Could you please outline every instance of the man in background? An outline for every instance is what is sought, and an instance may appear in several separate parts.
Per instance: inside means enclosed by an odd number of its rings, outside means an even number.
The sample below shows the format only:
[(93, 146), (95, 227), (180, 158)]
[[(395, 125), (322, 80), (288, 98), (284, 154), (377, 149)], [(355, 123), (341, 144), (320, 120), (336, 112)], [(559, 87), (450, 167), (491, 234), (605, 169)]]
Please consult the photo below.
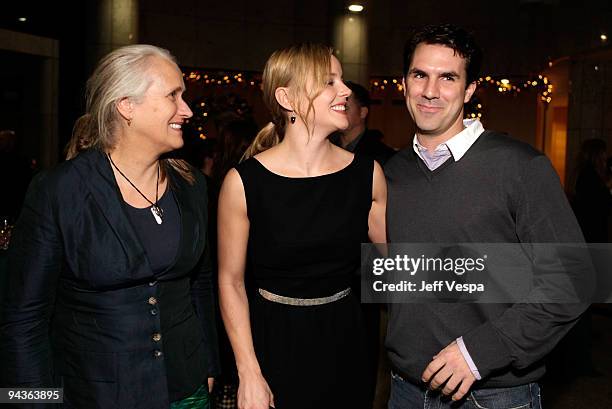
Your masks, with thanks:
[(345, 84), (352, 92), (347, 101), (347, 114), (349, 122), (348, 128), (343, 131), (333, 135), (330, 140), (335, 144), (351, 152), (365, 154), (371, 157), (382, 165), (396, 152), (381, 141), (383, 134), (377, 130), (372, 130), (367, 128), (367, 119), (369, 112), (371, 100), (368, 92), (363, 86), (347, 80)]

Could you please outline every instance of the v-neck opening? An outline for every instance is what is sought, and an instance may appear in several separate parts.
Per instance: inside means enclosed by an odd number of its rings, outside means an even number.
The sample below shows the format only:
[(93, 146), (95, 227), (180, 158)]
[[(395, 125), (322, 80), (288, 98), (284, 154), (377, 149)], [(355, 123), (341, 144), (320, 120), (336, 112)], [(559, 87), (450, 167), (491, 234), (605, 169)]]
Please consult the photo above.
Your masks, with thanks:
[(416, 166), (419, 167), (421, 172), (427, 177), (428, 181), (432, 181), (437, 175), (453, 163), (456, 163), (452, 155), (443, 163), (439, 166), (433, 170), (429, 169), (424, 161), (414, 152), (416, 162)]

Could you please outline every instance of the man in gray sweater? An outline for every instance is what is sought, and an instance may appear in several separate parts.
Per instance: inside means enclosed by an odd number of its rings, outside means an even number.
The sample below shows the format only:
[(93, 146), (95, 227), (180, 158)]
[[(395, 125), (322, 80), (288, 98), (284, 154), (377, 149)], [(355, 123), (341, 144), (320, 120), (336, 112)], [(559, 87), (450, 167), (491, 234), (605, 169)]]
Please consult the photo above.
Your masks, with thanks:
[[(464, 121), (464, 104), (469, 101), (476, 89), (481, 53), (471, 36), (465, 30), (449, 25), (422, 28), (407, 44), (404, 55), (404, 91), (407, 107), (418, 128), (412, 145), (394, 156), (384, 167), (388, 182), (387, 224), (389, 243), (583, 243), (583, 238), (553, 168), (545, 156), (531, 147), (500, 133), (485, 130), (479, 121)], [(390, 409), (435, 408), (540, 408), (540, 392), (537, 382), (544, 372), (543, 358), (566, 333), (587, 306), (582, 303), (529, 303), (466, 303), (390, 304), (386, 344), (393, 369)], [(521, 265), (537, 264), (526, 251)]]

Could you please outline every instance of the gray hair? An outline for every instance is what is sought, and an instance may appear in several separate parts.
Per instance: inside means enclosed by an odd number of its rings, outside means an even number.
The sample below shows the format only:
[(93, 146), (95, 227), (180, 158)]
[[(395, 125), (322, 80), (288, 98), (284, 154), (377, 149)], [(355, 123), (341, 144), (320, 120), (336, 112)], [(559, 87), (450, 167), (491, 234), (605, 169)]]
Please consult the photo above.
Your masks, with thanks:
[(148, 71), (152, 57), (160, 57), (176, 64), (176, 60), (169, 51), (152, 45), (137, 44), (122, 47), (115, 50), (103, 57), (87, 82), (86, 91), (86, 114), (77, 120), (73, 132), (72, 138), (67, 149), (67, 155), (69, 159), (75, 156), (81, 151), (89, 148), (110, 149), (116, 144), (115, 131), (119, 118), (119, 114), (116, 105), (122, 98), (129, 98), (138, 104), (153, 81)]

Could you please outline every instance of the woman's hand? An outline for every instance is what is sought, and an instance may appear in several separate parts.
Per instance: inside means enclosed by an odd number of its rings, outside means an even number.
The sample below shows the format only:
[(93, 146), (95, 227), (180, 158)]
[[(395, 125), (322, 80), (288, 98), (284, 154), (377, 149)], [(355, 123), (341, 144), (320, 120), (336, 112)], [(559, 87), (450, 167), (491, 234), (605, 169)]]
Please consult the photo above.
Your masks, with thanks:
[(264, 377), (260, 374), (251, 374), (247, 375), (239, 375), (239, 386), (237, 396), (238, 409), (267, 409), (275, 407), (273, 395)]

